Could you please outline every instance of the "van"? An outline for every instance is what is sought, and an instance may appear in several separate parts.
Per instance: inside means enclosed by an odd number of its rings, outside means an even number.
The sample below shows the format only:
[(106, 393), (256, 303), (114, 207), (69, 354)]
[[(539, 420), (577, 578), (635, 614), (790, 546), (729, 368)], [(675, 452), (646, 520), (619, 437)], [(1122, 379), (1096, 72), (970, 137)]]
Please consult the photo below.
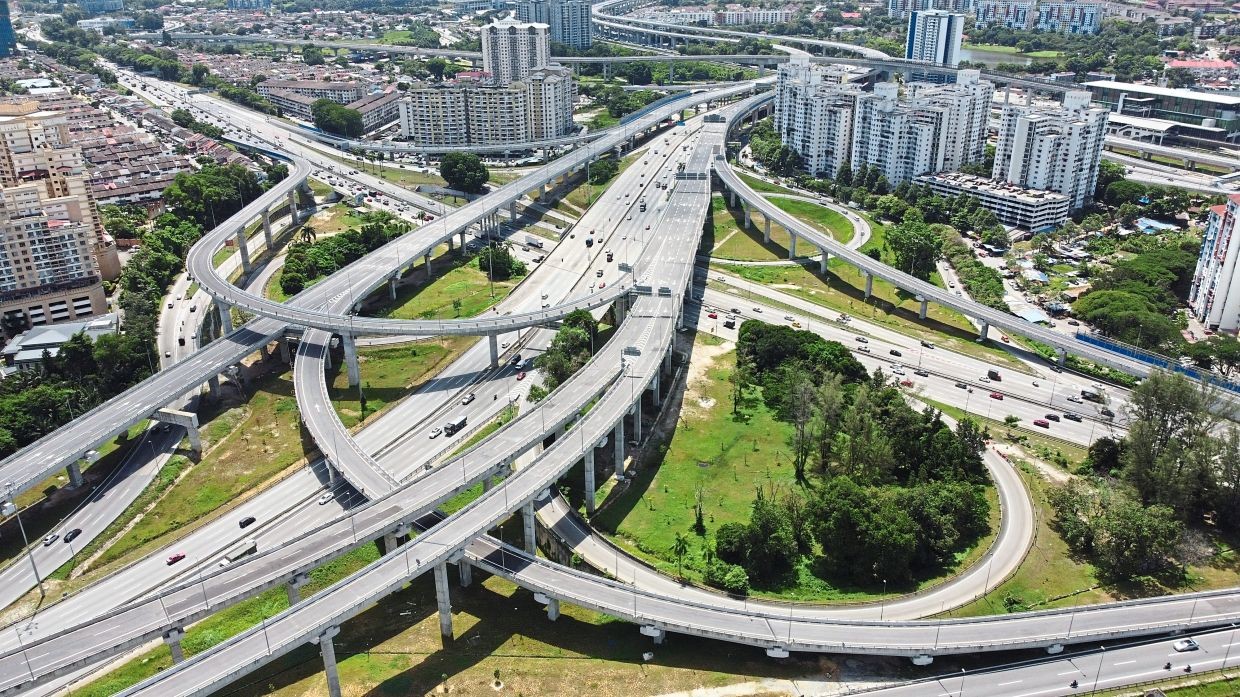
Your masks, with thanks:
[(594, 243), (594, 241), (592, 237), (587, 237), (585, 240), (585, 245), (588, 247), (592, 247)]
[(987, 376), (994, 381), (1001, 381), (1001, 375), (997, 370), (993, 369), (989, 369), (987, 372)]

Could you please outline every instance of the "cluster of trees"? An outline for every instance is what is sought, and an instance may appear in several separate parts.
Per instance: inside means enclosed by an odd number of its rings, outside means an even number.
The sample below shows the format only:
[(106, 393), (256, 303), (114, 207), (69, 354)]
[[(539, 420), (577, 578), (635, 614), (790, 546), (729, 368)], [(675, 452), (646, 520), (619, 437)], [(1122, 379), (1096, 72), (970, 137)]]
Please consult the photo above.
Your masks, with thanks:
[(1097, 35), (1083, 35), (1014, 31), (998, 24), (970, 31), (970, 41), (979, 44), (995, 44), (1014, 47), (1023, 53), (1054, 50), (1063, 52), (1063, 58), (1056, 60), (1038, 60), (1029, 65), (1002, 62), (995, 69), (1004, 72), (1026, 72), (1040, 74), (1062, 71), (1071, 71), (1082, 77), (1087, 72), (1106, 69), (1116, 73), (1118, 80), (1127, 81), (1144, 78), (1157, 78), (1163, 73), (1164, 65), (1159, 58), (1163, 49), (1155, 22), (1151, 19), (1140, 23), (1111, 20), (1104, 21), (1101, 32)]
[(134, 239), (139, 237), (140, 230), (148, 221), (147, 211), (140, 205), (128, 205), (124, 206), (109, 204), (98, 207), (106, 231), (116, 239)]
[(584, 85), (579, 88), (582, 93), (591, 97), (605, 108), (609, 116), (613, 118), (620, 118), (639, 110), (663, 96), (652, 90), (625, 91), (620, 85), (595, 84)]
[[(569, 378), (589, 360), (592, 354), (598, 331), (598, 323), (588, 310), (577, 310), (564, 317), (561, 327), (550, 345), (535, 361), (535, 365), (543, 371), (544, 383), (540, 394), (545, 394)], [(535, 400), (533, 391), (531, 391), (531, 400)]]
[(1182, 188), (1155, 186), (1125, 179), (1121, 177), (1107, 184), (1106, 188), (1101, 188), (1101, 199), (1116, 209), (1115, 217), (1121, 224), (1130, 225), (1139, 216), (1170, 219), (1186, 210), (1192, 203), (1189, 192)]
[[(934, 410), (914, 411), (879, 370), (871, 377), (843, 345), (804, 331), (747, 320), (740, 328), (733, 384), (734, 409), (750, 386), (758, 386), (768, 407), (793, 427), (789, 442), (799, 488), (787, 491), (758, 491), (748, 522), (720, 525), (705, 561), (704, 580), (731, 592), (745, 592), (749, 584), (770, 587), (786, 584), (803, 560), (811, 559), (814, 569), (832, 578), (868, 585), (877, 581), (906, 582), (951, 563), (955, 554), (987, 531), (989, 506), (983, 487), (986, 477), (981, 455), (987, 434), (967, 419), (953, 432)], [(698, 533), (705, 533), (699, 516)]]
[(329, 99), (323, 98), (315, 101), (311, 106), (311, 113), (313, 122), (316, 127), (328, 133), (351, 138), (360, 137), (364, 132), (363, 120), (360, 112), (337, 103)]
[(1206, 529), (1208, 524), (1231, 533), (1240, 530), (1240, 430), (1234, 424), (1222, 429), (1213, 409), (1214, 394), (1176, 373), (1155, 373), (1137, 387), (1129, 403), (1131, 421), (1128, 434), (1123, 440), (1101, 439), (1091, 447), (1084, 474), (1090, 477), (1061, 489), (1051, 498), (1056, 510), (1055, 526), (1074, 550), (1087, 556), (1114, 580), (1127, 580), (1177, 569), (1176, 556), (1185, 529)]
[(490, 177), (489, 171), (477, 154), (472, 153), (453, 152), (444, 155), (441, 160), (439, 172), (449, 188), (468, 193), (481, 193)]
[(262, 188), (253, 172), (238, 164), (219, 165), (207, 164), (195, 173), (185, 172), (179, 174), (164, 192), (164, 203), (178, 218), (195, 222), (205, 229), (212, 228), (238, 211), (261, 193)]
[(170, 116), (174, 123), (182, 127), (211, 138), (221, 138), (224, 134), (222, 129), (212, 124), (197, 120), (188, 110), (181, 108), (177, 108), (172, 111)]
[(752, 128), (749, 138), (750, 149), (754, 159), (772, 173), (783, 176), (790, 176), (800, 171), (803, 166), (803, 161), (799, 153), (783, 143), (779, 135), (773, 128), (773, 122), (769, 119), (763, 119)]
[(491, 280), (505, 280), (526, 274), (526, 266), (511, 253), (511, 247), (508, 242), (488, 244), (481, 249), (476, 262), (480, 270), (488, 275)]
[(948, 260), (973, 299), (988, 306), (1005, 311), (1009, 310), (1004, 298), (1005, 292), (1001, 277), (998, 271), (983, 264), (978, 258), (972, 249), (955, 230), (948, 228), (940, 230), (943, 240), (942, 249), (944, 257)]
[(1153, 350), (1178, 353), (1183, 342), (1179, 327), (1172, 317), (1182, 298), (1187, 297), (1198, 256), (1198, 246), (1195, 240), (1183, 238), (1178, 246), (1155, 248), (1132, 257), (1116, 261), (1110, 269), (1094, 278), (1090, 290), (1073, 303), (1073, 313), (1107, 335), (1130, 344)]
[(615, 157), (610, 154), (589, 164), (588, 182), (594, 185), (600, 185), (605, 184), (618, 174), (619, 170), (619, 164)]
[(330, 275), (348, 264), (381, 247), (410, 229), (409, 225), (386, 213), (370, 213), (360, 229), (353, 229), (319, 240), (294, 242), (289, 247), (279, 281), (281, 289), (288, 296), (296, 295), (320, 278)]

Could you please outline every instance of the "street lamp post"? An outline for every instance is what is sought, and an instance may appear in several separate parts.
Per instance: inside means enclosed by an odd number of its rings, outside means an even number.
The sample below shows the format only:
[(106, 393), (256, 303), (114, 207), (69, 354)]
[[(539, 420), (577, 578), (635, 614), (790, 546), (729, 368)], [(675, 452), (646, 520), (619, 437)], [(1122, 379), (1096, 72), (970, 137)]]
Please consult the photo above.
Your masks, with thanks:
[(20, 511), (14, 502), (13, 490), (15, 485), (8, 481), (5, 485), (6, 491), (6, 498), (0, 506), (0, 512), (7, 516), (12, 515), (16, 517), (23, 541), (40, 593), (41, 603), (45, 600), (46, 596), (44, 585), (39, 573), (20, 515)]

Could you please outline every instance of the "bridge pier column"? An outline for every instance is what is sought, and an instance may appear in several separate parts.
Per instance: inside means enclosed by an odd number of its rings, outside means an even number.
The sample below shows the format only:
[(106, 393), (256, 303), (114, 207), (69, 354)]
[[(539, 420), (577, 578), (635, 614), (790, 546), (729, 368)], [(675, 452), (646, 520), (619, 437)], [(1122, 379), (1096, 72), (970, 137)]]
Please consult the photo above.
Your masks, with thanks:
[(216, 305), (219, 317), (221, 328), (221, 334), (226, 335), (232, 333), (233, 329), (231, 314), (231, 306), (217, 300)]
[(178, 664), (185, 660), (184, 652), (181, 642), (184, 636), (184, 630), (178, 627), (174, 627), (168, 631), (163, 635), (163, 641), (169, 647), (173, 663)]
[(764, 233), (763, 240), (764, 244), (769, 244), (771, 237), (771, 221), (766, 218), (764, 226)]
[(482, 489), (483, 493), (489, 492), (493, 486), (491, 477), (483, 478), (482, 485)]
[(753, 226), (748, 203), (743, 200), (741, 202), (741, 207), (743, 216), (742, 221), (742, 230), (748, 230)]
[(614, 447), (615, 471), (618, 476), (625, 476), (624, 444), (625, 430), (623, 414), (622, 414), (615, 427), (613, 436), (614, 442)]
[(463, 556), (457, 563), (459, 579), (459, 585), (463, 588), (469, 587), (472, 583), (472, 564), (466, 559)]
[(238, 231), (236, 238), (241, 258), (242, 272), (249, 275), (251, 269), (251, 263), (245, 231), (243, 229)]
[(731, 207), (736, 208), (738, 201), (738, 197), (735, 191), (730, 191), (731, 203)]
[(82, 474), (80, 461), (75, 460), (66, 467), (66, 474), (69, 480), (69, 488), (78, 488), (84, 484), (84, 479)]
[(329, 697), (341, 697), (341, 690), (340, 681), (334, 649), (333, 638), (339, 634), (339, 627), (333, 626), (328, 628), (312, 641), (319, 644), (320, 650), (324, 665), (324, 670), (326, 677)]
[(264, 209), (262, 216), (263, 226), (265, 241), (268, 249), (272, 249), (274, 247), (273, 236), (270, 219), (270, 209)]
[(591, 447), (584, 454), (583, 471), (584, 469), (584, 495), (585, 507), (587, 516), (593, 515), (595, 511), (595, 492), (596, 488), (595, 473), (595, 448)]
[(819, 268), (820, 274), (825, 274), (828, 272), (829, 254), (825, 248), (821, 248), (820, 253)]
[(168, 409), (161, 409), (153, 416), (158, 420), (168, 424), (183, 426), (186, 430), (191, 450), (201, 454), (202, 446), (197, 413)]
[(1066, 351), (1062, 348), (1055, 348), (1056, 355), (1056, 359), (1057, 365), (1061, 368), (1065, 367), (1066, 363)]
[(672, 352), (670, 348), (665, 354), (662, 361), (662, 368), (663, 372), (670, 375), (672, 368)]
[(864, 298), (868, 300), (872, 296), (873, 276), (871, 273), (867, 272), (865, 274), (865, 281)]
[(546, 604), (546, 609), (548, 620), (553, 622), (557, 620), (560, 615), (560, 604), (558, 598), (548, 597)]
[(919, 314), (919, 318), (923, 320), (927, 319), (928, 309), (928, 300), (923, 297), (919, 296), (916, 298), (920, 303)]
[(292, 357), (288, 339), (283, 338), (278, 341), (280, 355), (283, 362), (287, 364), (292, 362)]
[(295, 189), (290, 190), (288, 196), (288, 203), (290, 211), (291, 224), (295, 226), (300, 222), (298, 213), (296, 195), (296, 187)]
[(432, 260), (431, 256), (428, 252), (424, 257), (424, 264), (428, 280), (433, 278)]
[(522, 506), (521, 510), (522, 514), (524, 550), (531, 555), (535, 555), (537, 551), (537, 543), (535, 525), (535, 517), (534, 506), (532, 502), (528, 502)]
[(640, 629), (641, 634), (651, 637), (656, 645), (661, 645), (665, 637), (665, 632), (664, 630), (652, 625), (643, 625)]
[(488, 343), (490, 358), (490, 367), (493, 369), (497, 368), (499, 364), (499, 352), (497, 334), (490, 334), (488, 337)]
[(395, 275), (390, 278), (388, 283), (389, 289), (389, 294), (390, 300), (395, 301), (397, 296), (397, 291), (398, 277)]
[(614, 302), (613, 311), (616, 316), (617, 325), (622, 323), (627, 315), (628, 307), (628, 301), (627, 297), (619, 297)]
[(309, 582), (308, 574), (301, 573), (296, 575), (286, 583), (286, 594), (289, 606), (295, 605), (300, 602), (300, 588)]
[(220, 388), (219, 379), (218, 375), (212, 375), (208, 380), (208, 388), (211, 393), (218, 393)]
[(633, 407), (633, 422), (634, 442), (641, 442), (642, 424), (642, 402), (640, 398), (635, 403)]
[(980, 327), (979, 332), (978, 342), (982, 342), (986, 340), (988, 333), (989, 325), (987, 321), (983, 320)]
[(360, 369), (355, 339), (352, 335), (344, 334), (341, 338), (344, 351), (344, 356), (347, 370), (349, 385), (351, 387), (357, 386), (360, 382)]
[(440, 563), (434, 567), (434, 576), (441, 634), (444, 640), (449, 641), (453, 640), (453, 623), (451, 611), (451, 604), (448, 584), (446, 563)]
[(790, 243), (788, 252), (789, 256), (788, 257), (790, 260), (795, 258), (796, 254), (797, 240), (798, 239), (796, 235), (790, 234)]
[(515, 225), (516, 221), (518, 217), (516, 205), (516, 201), (509, 203), (509, 217), (511, 222)]
[(460, 238), (458, 253), (460, 256), (464, 256), (466, 252), (466, 234), (464, 230), (462, 230), (459, 236)]

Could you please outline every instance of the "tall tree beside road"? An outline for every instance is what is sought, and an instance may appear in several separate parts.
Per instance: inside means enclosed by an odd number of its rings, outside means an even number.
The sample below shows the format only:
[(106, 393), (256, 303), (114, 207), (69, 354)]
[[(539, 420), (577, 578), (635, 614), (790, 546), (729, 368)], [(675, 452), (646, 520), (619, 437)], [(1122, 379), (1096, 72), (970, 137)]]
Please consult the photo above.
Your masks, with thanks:
[(305, 46), (302, 51), (302, 59), (304, 64), (312, 66), (323, 65), (325, 62), (321, 49), (315, 46)]
[(356, 110), (345, 107), (328, 99), (319, 99), (312, 104), (311, 109), (312, 118), (315, 126), (326, 132), (346, 137), (357, 137), (363, 135), (364, 129), (361, 113)]
[(886, 236), (886, 244), (894, 256), (897, 268), (925, 280), (935, 268), (935, 264), (942, 255), (942, 238), (929, 227), (918, 209), (909, 209), (904, 215), (902, 222), (891, 228)]
[(440, 166), (440, 174), (449, 188), (469, 193), (480, 193), (484, 190), (484, 186), (489, 179), (490, 174), (478, 155), (471, 153), (452, 152), (443, 156)]

